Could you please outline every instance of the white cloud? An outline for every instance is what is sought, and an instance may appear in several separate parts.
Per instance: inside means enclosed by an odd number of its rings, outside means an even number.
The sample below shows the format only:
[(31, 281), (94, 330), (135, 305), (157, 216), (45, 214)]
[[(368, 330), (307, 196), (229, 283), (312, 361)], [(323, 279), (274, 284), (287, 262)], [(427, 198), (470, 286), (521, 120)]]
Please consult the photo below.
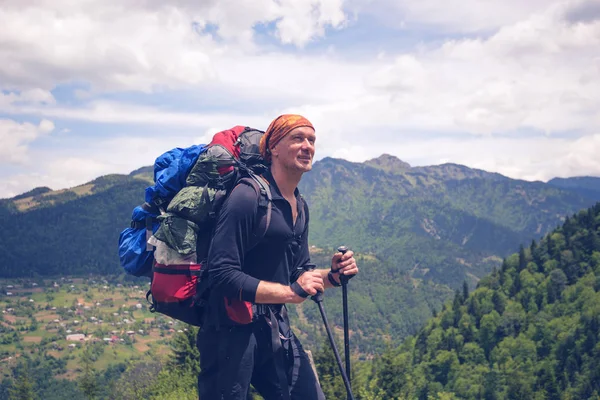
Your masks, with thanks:
[[(74, 145), (68, 136), (57, 140), (55, 151), (32, 150), (30, 157), (36, 160), (35, 164), (31, 163), (23, 167), (21, 173), (8, 176), (3, 176), (0, 180), (0, 198), (12, 197), (38, 186), (47, 186), (55, 190), (73, 187), (90, 181), (100, 176), (114, 173), (127, 174), (141, 166), (152, 165), (159, 155), (175, 147), (185, 147), (195, 144), (190, 135), (179, 136), (171, 135), (166, 135), (154, 137), (138, 136), (124, 134), (112, 139), (99, 139), (90, 138), (81, 143)], [(42, 165), (41, 170), (36, 167)], [(86, 152), (81, 152), (84, 147)]]
[(47, 134), (54, 130), (54, 126), (53, 122), (45, 119), (40, 122), (38, 126), (30, 123), (20, 123), (13, 120), (5, 119), (0, 119), (0, 143), (3, 143), (0, 147), (0, 165), (11, 163), (25, 163), (28, 159), (28, 145), (39, 137)]
[(552, 133), (568, 130), (594, 131), (600, 127), (596, 112), (600, 99), (600, 72), (598, 55), (600, 51), (600, 20), (584, 23), (571, 23), (564, 18), (570, 7), (559, 5), (512, 25), (504, 27), (487, 39), (467, 39), (446, 41), (440, 48), (398, 56), (395, 61), (379, 69), (368, 81), (373, 88), (390, 94), (396, 114), (411, 119), (420, 114), (431, 120), (444, 121), (447, 130), (461, 130), (473, 133), (488, 134), (528, 127)]
[[(461, 164), (474, 168), (497, 172), (514, 179), (537, 180), (546, 181), (554, 177), (564, 177), (588, 175), (600, 176), (600, 159), (597, 155), (600, 151), (600, 133), (576, 139), (554, 138), (541, 136), (525, 138), (500, 138), (490, 137), (468, 138), (432, 138), (426, 139), (408, 138), (401, 143), (387, 143), (385, 153), (392, 154), (414, 166), (432, 165), (450, 162)], [(332, 153), (331, 156), (361, 162), (382, 155), (381, 147), (374, 143), (365, 142), (361, 144), (351, 144)]]
[(316, 37), (323, 36), (326, 26), (331, 26), (335, 28), (341, 27), (347, 19), (342, 9), (343, 4), (343, 0), (320, 1), (308, 0), (294, 0), (296, 1), (285, 2), (286, 6), (281, 8), (281, 12), (282, 18), (277, 21), (276, 25), (278, 29), (277, 34), (282, 43), (291, 43), (301, 46), (309, 42)]
[(19, 92), (8, 92), (5, 94), (0, 91), (0, 107), (4, 108), (8, 108), (13, 105), (52, 105), (56, 104), (56, 100), (53, 95), (49, 91), (38, 88), (30, 89)]
[(201, 113), (171, 112), (148, 106), (140, 106), (129, 103), (106, 101), (94, 101), (86, 106), (75, 108), (61, 106), (55, 107), (24, 106), (17, 108), (5, 108), (4, 112), (32, 115), (40, 115), (51, 118), (73, 120), (78, 120), (102, 123), (109, 123), (132, 124), (172, 127), (202, 127), (213, 123), (228, 125), (233, 121), (247, 120), (250, 124), (260, 119), (255, 116), (244, 116), (226, 112), (213, 114)]
[(366, 1), (358, 0), (353, 2), (354, 7), (364, 13), (374, 14), (378, 19), (393, 27), (400, 27), (404, 29), (416, 28), (423, 25), (429, 26), (436, 31), (457, 32), (484, 32), (497, 29), (502, 26), (513, 24), (547, 8), (550, 2), (546, 0), (530, 0), (526, 1), (516, 0), (447, 0), (443, 1), (435, 0), (422, 0), (418, 1), (406, 0), (380, 0)]
[[(165, 88), (181, 88), (218, 79), (218, 72), (212, 63), (223, 54), (234, 53), (240, 56), (252, 52), (253, 27), (257, 24), (276, 21), (277, 35), (285, 42), (301, 46), (322, 35), (326, 26), (340, 27), (344, 20), (341, 0), (309, 0), (298, 2), (281, 2), (270, 0), (178, 2), (177, 6), (159, 1), (81, 1), (58, 0), (54, 1), (7, 1), (0, 10), (0, 59), (11, 61), (0, 63), (0, 81), (10, 89), (37, 88), (51, 89), (58, 83), (88, 81), (96, 90), (137, 90), (149, 92)], [(208, 24), (217, 24), (218, 39), (203, 31)]]
[[(418, 165), (452, 161), (528, 179), (546, 179), (556, 175), (600, 174), (594, 155), (598, 153), (600, 89), (600, 11), (596, 0), (556, 2), (546, 0), (466, 1), (308, 0), (285, 2), (273, 0), (181, 1), (174, 5), (156, 0), (55, 2), (5, 0), (0, 13), (0, 57), (12, 61), (0, 65), (0, 112), (17, 118), (24, 116), (59, 121), (65, 138), (87, 136), (80, 146), (103, 150), (90, 152), (88, 167), (75, 167), (86, 160), (68, 159), (68, 152), (36, 154), (45, 177), (55, 187), (91, 179), (104, 171), (125, 173), (150, 162), (166, 148), (208, 141), (211, 133), (240, 123), (264, 129), (279, 112), (303, 112), (317, 126), (317, 156), (342, 156), (361, 161), (388, 151)], [(323, 37), (332, 29), (352, 29), (348, 13), (359, 23), (368, 11), (384, 24), (386, 17), (397, 22), (397, 34), (421, 32), (425, 26), (436, 26), (433, 40), (395, 54), (389, 50), (374, 57), (351, 57), (336, 49), (334, 42), (324, 51), (297, 49)], [(153, 135), (144, 141), (121, 134), (122, 139), (110, 141), (69, 125), (73, 121), (136, 127), (149, 127), (188, 133), (178, 137)], [(75, 105), (58, 100), (48, 91), (65, 82), (82, 83)], [(257, 40), (255, 30), (267, 26), (275, 28), (272, 34), (281, 43), (294, 45), (283, 48)], [(12, 147), (26, 148), (32, 139), (24, 139)], [(204, 98), (194, 110), (193, 93)], [(138, 92), (144, 92), (144, 105), (136, 104)], [(99, 98), (100, 91), (111, 91), (114, 96)], [(179, 111), (173, 97), (186, 106), (184, 111)], [(391, 35), (380, 40), (391, 42), (397, 39)], [(140, 146), (132, 153), (127, 146)], [(336, 31), (336, 41), (345, 37)], [(441, 39), (442, 32), (453, 34)], [(472, 32), (460, 37), (457, 32)]]

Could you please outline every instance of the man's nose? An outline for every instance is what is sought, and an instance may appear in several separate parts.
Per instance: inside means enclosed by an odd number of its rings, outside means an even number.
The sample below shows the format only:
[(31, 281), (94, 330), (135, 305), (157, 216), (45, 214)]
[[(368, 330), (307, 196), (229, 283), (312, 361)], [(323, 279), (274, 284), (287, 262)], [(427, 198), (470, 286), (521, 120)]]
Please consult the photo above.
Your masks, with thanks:
[(305, 139), (302, 144), (302, 149), (308, 150), (314, 148), (314, 145), (308, 140), (310, 139)]

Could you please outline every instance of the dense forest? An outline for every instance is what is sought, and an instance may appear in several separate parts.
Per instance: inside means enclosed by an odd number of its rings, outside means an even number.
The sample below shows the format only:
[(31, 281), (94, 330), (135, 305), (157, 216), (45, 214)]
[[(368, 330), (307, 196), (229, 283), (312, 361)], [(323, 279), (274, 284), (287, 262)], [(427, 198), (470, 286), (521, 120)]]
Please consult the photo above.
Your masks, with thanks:
[(466, 285), (455, 293), (454, 298), (416, 335), (397, 348), (381, 355), (375, 362), (369, 387), (374, 390), (371, 398), (398, 399), (598, 399), (600, 391), (600, 204), (566, 219), (565, 224), (539, 241), (535, 241), (504, 260), (501, 267), (480, 281), (476, 290), (470, 294)]

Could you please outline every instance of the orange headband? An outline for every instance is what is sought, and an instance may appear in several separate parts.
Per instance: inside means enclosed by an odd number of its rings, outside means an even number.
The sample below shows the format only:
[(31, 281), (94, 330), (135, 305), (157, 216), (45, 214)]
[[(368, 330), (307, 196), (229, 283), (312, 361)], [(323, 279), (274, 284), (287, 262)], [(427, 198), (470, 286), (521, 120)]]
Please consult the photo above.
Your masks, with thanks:
[(303, 116), (294, 114), (285, 114), (280, 116), (273, 120), (260, 141), (260, 152), (263, 158), (269, 163), (271, 159), (270, 149), (271, 150), (290, 132), (294, 129), (300, 127), (309, 127), (315, 130), (311, 122)]

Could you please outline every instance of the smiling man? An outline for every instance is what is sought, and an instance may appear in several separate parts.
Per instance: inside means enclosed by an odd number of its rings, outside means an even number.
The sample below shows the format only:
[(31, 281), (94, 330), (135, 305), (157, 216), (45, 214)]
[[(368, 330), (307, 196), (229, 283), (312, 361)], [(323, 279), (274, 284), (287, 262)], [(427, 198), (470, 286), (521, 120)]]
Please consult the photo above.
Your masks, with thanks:
[[(308, 247), (308, 208), (297, 188), (303, 174), (311, 170), (315, 149), (316, 136), (314, 126), (305, 118), (298, 115), (281, 115), (272, 122), (262, 138), (260, 145), (261, 154), (270, 167), (263, 177), (269, 185), (272, 195), (271, 221), (265, 234), (257, 244), (253, 241), (259, 218), (258, 194), (252, 185), (239, 184), (232, 190), (219, 215), (207, 262), (211, 285), (211, 299), (206, 321), (199, 333), (197, 342), (201, 357), (201, 370), (198, 381), (200, 399), (246, 400), (251, 383), (266, 400), (283, 399), (321, 400), (324, 396), (300, 342), (290, 329), (285, 303), (302, 303), (307, 297), (339, 284), (340, 274), (352, 276), (359, 272), (352, 252), (333, 254), (331, 268), (312, 270)], [(246, 304), (253, 310), (248, 321), (233, 321), (228, 310), (235, 305)]]

